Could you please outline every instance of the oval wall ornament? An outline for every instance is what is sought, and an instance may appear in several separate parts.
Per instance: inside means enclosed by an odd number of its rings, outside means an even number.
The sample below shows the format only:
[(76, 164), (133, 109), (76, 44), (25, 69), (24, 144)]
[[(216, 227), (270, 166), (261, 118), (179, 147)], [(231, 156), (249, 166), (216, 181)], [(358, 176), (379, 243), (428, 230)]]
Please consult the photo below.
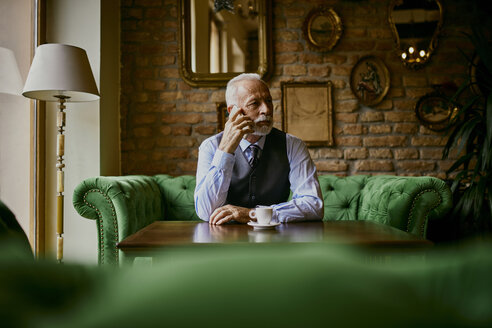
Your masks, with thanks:
[(310, 46), (318, 50), (325, 51), (331, 50), (338, 42), (342, 34), (342, 23), (340, 18), (336, 12), (331, 8), (320, 6), (311, 10), (304, 21), (303, 28), (304, 37)]
[(390, 78), (388, 69), (382, 60), (375, 56), (364, 56), (354, 66), (351, 72), (350, 85), (352, 91), (359, 101), (361, 103), (368, 106), (375, 105), (381, 102), (388, 92), (390, 85)]

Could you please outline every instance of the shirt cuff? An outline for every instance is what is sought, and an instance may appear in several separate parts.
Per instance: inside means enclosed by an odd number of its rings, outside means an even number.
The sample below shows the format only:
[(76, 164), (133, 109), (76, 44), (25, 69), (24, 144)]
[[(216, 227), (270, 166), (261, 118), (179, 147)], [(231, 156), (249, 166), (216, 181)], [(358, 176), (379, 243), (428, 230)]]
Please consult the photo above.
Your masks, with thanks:
[(212, 160), (212, 166), (219, 168), (217, 169), (225, 170), (228, 168), (232, 168), (234, 163), (234, 155), (217, 149)]
[(278, 218), (278, 216), (275, 208), (273, 206), (272, 215), (271, 222), (275, 223), (280, 222)]

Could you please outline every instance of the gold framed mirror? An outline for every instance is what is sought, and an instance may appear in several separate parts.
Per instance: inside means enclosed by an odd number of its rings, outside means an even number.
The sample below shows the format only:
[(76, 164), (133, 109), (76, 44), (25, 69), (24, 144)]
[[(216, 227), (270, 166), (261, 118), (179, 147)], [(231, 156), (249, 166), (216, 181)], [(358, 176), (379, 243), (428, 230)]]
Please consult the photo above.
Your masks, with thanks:
[(438, 92), (432, 92), (421, 97), (417, 102), (415, 110), (418, 120), (426, 127), (431, 130), (438, 132), (445, 131), (449, 124), (458, 113), (459, 109), (451, 103), (447, 97)]
[(240, 73), (249, 72), (257, 72), (264, 80), (268, 80), (273, 72), (272, 57), (271, 20), (272, 22), (271, 0), (234, 0), (234, 14), (226, 10), (214, 11), (214, 0), (183, 0), (178, 2), (180, 28), (179, 29), (179, 67), (180, 75), (187, 84), (194, 87), (221, 87), (226, 85), (229, 80)]
[(390, 0), (388, 10), (388, 19), (396, 47), (395, 51), (404, 65), (409, 68), (415, 70), (422, 68), (430, 59), (437, 46), (443, 22), (443, 8), (440, 0)]
[(303, 27), (304, 38), (305, 38), (310, 46), (322, 51), (329, 51), (336, 45), (342, 34), (342, 23), (340, 18), (333, 9), (323, 6), (318, 6), (320, 7), (313, 8), (307, 16), (304, 22)]

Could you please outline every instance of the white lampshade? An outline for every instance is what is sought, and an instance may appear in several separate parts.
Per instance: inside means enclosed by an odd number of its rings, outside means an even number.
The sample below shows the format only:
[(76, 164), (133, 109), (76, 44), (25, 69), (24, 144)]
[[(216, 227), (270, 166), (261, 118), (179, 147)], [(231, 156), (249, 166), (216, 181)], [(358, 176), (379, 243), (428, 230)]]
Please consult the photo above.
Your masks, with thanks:
[(14, 54), (11, 50), (6, 48), (0, 47), (0, 93), (4, 93), (16, 95), (20, 95), (22, 91), (22, 81)]
[(42, 44), (36, 50), (35, 55), (22, 93), (25, 97), (47, 101), (59, 101), (55, 96), (62, 96), (71, 97), (66, 102), (76, 102), (93, 101), (99, 99), (99, 95), (98, 91), (85, 50), (74, 46), (59, 44)]

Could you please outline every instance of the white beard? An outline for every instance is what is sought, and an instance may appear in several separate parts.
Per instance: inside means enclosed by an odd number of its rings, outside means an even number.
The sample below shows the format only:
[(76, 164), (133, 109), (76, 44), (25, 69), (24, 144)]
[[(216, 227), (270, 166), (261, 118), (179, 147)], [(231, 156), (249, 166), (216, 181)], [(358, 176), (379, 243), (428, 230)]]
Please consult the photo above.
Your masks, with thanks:
[(251, 135), (260, 136), (268, 135), (271, 131), (273, 127), (273, 123), (267, 126), (255, 126), (254, 130), (256, 131)]
[(273, 117), (271, 116), (262, 116), (260, 117), (253, 122), (257, 123), (266, 121), (270, 122), (270, 124), (266, 126), (259, 126), (255, 123), (254, 129), (253, 127), (254, 131), (252, 134), (248, 134), (243, 137), (244, 138), (245, 138), (249, 135), (258, 136), (263, 136), (268, 135), (271, 131), (273, 127)]

